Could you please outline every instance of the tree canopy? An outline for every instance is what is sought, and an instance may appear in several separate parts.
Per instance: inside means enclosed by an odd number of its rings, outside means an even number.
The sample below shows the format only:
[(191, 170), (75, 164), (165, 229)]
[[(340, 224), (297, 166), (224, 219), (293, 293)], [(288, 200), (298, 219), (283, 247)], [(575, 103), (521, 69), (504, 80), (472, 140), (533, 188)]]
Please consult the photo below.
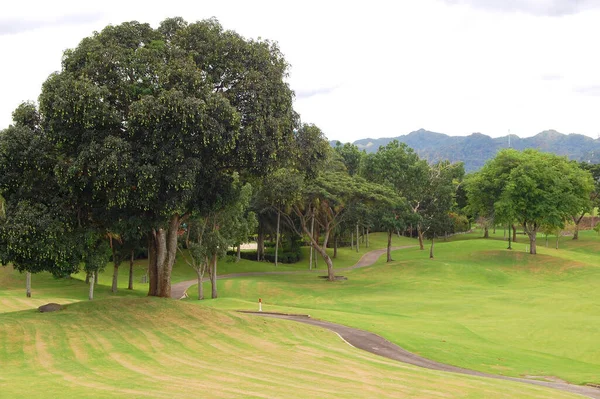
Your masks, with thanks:
[[(536, 254), (536, 234), (543, 226), (563, 227), (565, 221), (585, 207), (593, 187), (593, 181), (590, 173), (579, 168), (577, 164), (557, 155), (531, 150), (519, 151), (508, 149), (499, 152), (497, 156), (486, 164), (468, 183), (468, 197), (471, 204), (493, 203), (493, 211), (498, 220), (507, 221), (515, 221), (523, 226), (530, 239), (530, 254)], [(485, 195), (485, 199), (480, 198)]]
[[(194, 214), (211, 212), (227, 199), (236, 172), (243, 176), (262, 175), (277, 164), (279, 150), (291, 140), (297, 117), (292, 108), (293, 93), (285, 81), (288, 65), (276, 44), (265, 40), (248, 40), (234, 32), (224, 30), (214, 18), (189, 24), (181, 18), (171, 18), (162, 22), (158, 28), (134, 21), (108, 27), (82, 40), (76, 48), (65, 51), (61, 71), (50, 76), (43, 86), (40, 101), (41, 126), (58, 154), (57, 174), (59, 183), (70, 191), (77, 208), (102, 225), (102, 217), (93, 209), (124, 209), (143, 220), (151, 244), (150, 295), (170, 296), (170, 274), (176, 252), (176, 236), (180, 223)], [(22, 118), (35, 124), (36, 119)]]

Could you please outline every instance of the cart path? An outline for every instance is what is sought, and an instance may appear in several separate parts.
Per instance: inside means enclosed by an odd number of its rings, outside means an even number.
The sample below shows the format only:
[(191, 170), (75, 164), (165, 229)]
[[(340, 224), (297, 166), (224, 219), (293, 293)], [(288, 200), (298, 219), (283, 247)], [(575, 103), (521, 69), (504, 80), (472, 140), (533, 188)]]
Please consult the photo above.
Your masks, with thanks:
[(253, 312), (244, 311), (244, 313), (265, 317), (269, 317), (295, 321), (327, 329), (337, 333), (345, 342), (354, 347), (371, 353), (397, 361), (433, 370), (463, 374), (474, 376), (525, 383), (556, 389), (593, 398), (600, 399), (600, 389), (594, 387), (575, 385), (564, 382), (551, 382), (489, 374), (441, 363), (421, 357), (402, 348), (373, 333), (330, 322), (313, 319), (308, 316)]
[[(217, 275), (217, 279), (225, 279), (241, 277), (247, 277), (269, 275), (301, 274), (306, 273), (323, 273), (327, 269), (315, 269), (311, 270), (278, 271), (260, 272), (256, 272), (234, 273), (221, 275)], [(369, 251), (363, 255), (356, 264), (345, 268), (334, 269), (336, 273), (342, 271), (352, 270), (370, 266), (376, 262), (379, 258), (381, 256), (387, 252), (387, 248)], [(187, 290), (199, 281), (196, 279), (176, 283), (171, 286), (171, 298), (176, 299), (181, 299), (185, 297)], [(413, 245), (408, 246), (403, 246), (391, 247), (391, 251), (402, 249), (416, 247)]]
[[(600, 399), (600, 389), (594, 387), (574, 385), (564, 382), (554, 382), (512, 377), (490, 374), (458, 367), (433, 361), (407, 351), (400, 347), (375, 334), (365, 331), (338, 324), (315, 319), (302, 315), (291, 315), (245, 311), (244, 313), (265, 317), (277, 318), (299, 322), (327, 329), (336, 333), (348, 344), (359, 349), (400, 362), (438, 371), (450, 372), (480, 377), (526, 383), (560, 390), (596, 399)], [(324, 269), (312, 270), (235, 273), (217, 276), (218, 279), (267, 275), (277, 275), (311, 273), (322, 273)], [(346, 268), (334, 269), (338, 271), (352, 270), (373, 265), (388, 249), (385, 248), (371, 251), (363, 255), (356, 264)], [(197, 283), (197, 279), (172, 284), (171, 297), (175, 299), (180, 299), (184, 297), (188, 288)], [(391, 247), (395, 250), (409, 248), (414, 246)]]

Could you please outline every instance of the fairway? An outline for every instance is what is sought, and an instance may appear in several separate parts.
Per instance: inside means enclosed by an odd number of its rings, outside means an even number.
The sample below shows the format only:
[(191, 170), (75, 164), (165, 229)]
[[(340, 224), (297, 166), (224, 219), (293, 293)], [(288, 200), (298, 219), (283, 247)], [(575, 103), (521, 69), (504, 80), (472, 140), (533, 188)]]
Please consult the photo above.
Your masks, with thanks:
[(132, 397), (169, 398), (177, 397), (248, 398), (282, 397), (289, 398), (317, 397), (322, 398), (384, 397), (395, 398), (573, 398), (578, 397), (557, 391), (514, 383), (472, 378), (422, 369), (387, 360), (350, 347), (331, 332), (290, 322), (263, 319), (232, 312), (219, 311), (170, 300), (119, 298), (77, 303), (58, 313), (42, 314), (32, 311), (13, 312), (0, 315), (0, 393), (7, 398), (27, 395), (32, 397), (91, 398)]
[(597, 341), (600, 334), (600, 293), (596, 287), (600, 279), (600, 241), (594, 232), (583, 232), (579, 242), (563, 241), (559, 250), (540, 247), (538, 256), (526, 255), (523, 239), (514, 245), (515, 251), (505, 251), (506, 243), (498, 240), (469, 239), (474, 235), (450, 242), (436, 244), (436, 259), (428, 259), (428, 254), (415, 248), (395, 251), (393, 263), (385, 264), (383, 256), (374, 267), (344, 273), (350, 280), (331, 284), (305, 276), (269, 276), (231, 280), (220, 282), (223, 298), (206, 303), (222, 309), (255, 309), (254, 301), (261, 296), (266, 310), (308, 313), (315, 317), (375, 332), (410, 351), (440, 362), (494, 374), (565, 380), (577, 384), (598, 383), (600, 374), (600, 353)]
[[(250, 262), (223, 262), (222, 270), (231, 273), (248, 271), (297, 270), (296, 274), (243, 277), (219, 281), (219, 300), (194, 301), (195, 286), (190, 288), (190, 298), (184, 301), (145, 298), (146, 285), (136, 283), (135, 291), (126, 291), (127, 273), (121, 272), (119, 293), (110, 293), (111, 268), (101, 275), (95, 301), (86, 301), (87, 289), (80, 275), (70, 279), (56, 279), (44, 273), (33, 277), (33, 298), (24, 298), (24, 277), (8, 268), (0, 269), (0, 304), (0, 391), (13, 398), (29, 391), (33, 397), (232, 397), (273, 397), (516, 398), (574, 398), (579, 396), (535, 386), (427, 370), (382, 358), (351, 347), (331, 331), (283, 320), (264, 319), (233, 312), (240, 309), (256, 310), (256, 299), (263, 298), (264, 310), (301, 313), (374, 332), (416, 354), (444, 363), (495, 374), (584, 384), (597, 381), (600, 370), (600, 356), (596, 343), (600, 325), (598, 304), (600, 300), (594, 282), (600, 281), (599, 254), (600, 239), (594, 233), (584, 232), (579, 243), (563, 239), (560, 250), (542, 248), (535, 258), (524, 253), (524, 242), (515, 243), (515, 251), (504, 251), (506, 244), (499, 239), (479, 240), (476, 234), (457, 236), (450, 241), (436, 243), (436, 259), (428, 260), (428, 253), (415, 247), (394, 251), (394, 262), (386, 264), (384, 255), (373, 266), (341, 273), (350, 279), (329, 284), (308, 271), (308, 261), (275, 269), (273, 264)], [(371, 247), (358, 252), (341, 248), (336, 264), (339, 268), (353, 265), (368, 250), (384, 246), (384, 234), (372, 234)], [(41, 314), (31, 309), (49, 300), (70, 305), (59, 313)], [(179, 261), (174, 275), (181, 281), (195, 277), (192, 270)], [(395, 237), (393, 245), (418, 244), (414, 240)], [(144, 261), (136, 262), (136, 279), (144, 273)]]

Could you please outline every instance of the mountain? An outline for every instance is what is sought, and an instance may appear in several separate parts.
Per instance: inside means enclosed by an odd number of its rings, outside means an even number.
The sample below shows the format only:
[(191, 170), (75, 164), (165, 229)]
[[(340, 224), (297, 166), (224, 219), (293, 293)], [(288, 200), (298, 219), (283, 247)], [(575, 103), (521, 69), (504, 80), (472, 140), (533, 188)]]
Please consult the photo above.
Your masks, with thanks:
[[(501, 149), (509, 147), (509, 136), (495, 138), (479, 133), (474, 133), (468, 136), (451, 136), (421, 129), (399, 137), (374, 139), (368, 138), (355, 141), (353, 144), (369, 153), (376, 152), (380, 146), (384, 146), (393, 140), (406, 143), (410, 147), (422, 158), (432, 162), (443, 160), (449, 160), (453, 162), (464, 162), (466, 171), (471, 172), (479, 169)], [(566, 156), (570, 159), (578, 161), (585, 161), (593, 163), (600, 163), (600, 139), (595, 139), (579, 134), (563, 134), (553, 130), (548, 130), (527, 138), (520, 138), (515, 135), (510, 135), (510, 147), (519, 150), (531, 148)], [(332, 146), (335, 146), (335, 141), (331, 141)]]

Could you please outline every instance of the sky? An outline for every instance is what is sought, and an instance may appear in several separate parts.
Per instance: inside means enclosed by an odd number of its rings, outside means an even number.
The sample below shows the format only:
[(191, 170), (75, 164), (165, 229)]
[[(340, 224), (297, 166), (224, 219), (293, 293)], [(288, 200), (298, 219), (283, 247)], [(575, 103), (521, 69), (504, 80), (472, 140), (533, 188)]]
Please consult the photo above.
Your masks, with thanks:
[(106, 0), (99, 2), (30, 0), (26, 2), (4, 2), (0, 7), (0, 47), (4, 53), (0, 65), (0, 130), (11, 124), (11, 112), (23, 101), (37, 99), (42, 84), (52, 72), (60, 70), (62, 51), (76, 46), (81, 39), (106, 26), (132, 20), (149, 23), (154, 26), (167, 17), (180, 16), (190, 22), (215, 16), (224, 27), (249, 38), (262, 38), (277, 41), (291, 67), (288, 81), (296, 96), (294, 107), (305, 123), (315, 123), (329, 139), (350, 142), (363, 138), (395, 137), (421, 128), (452, 135), (466, 135), (477, 132), (496, 137), (512, 133), (526, 138), (549, 128), (564, 133), (578, 133), (600, 138), (600, 54), (597, 43), (600, 33), (600, 0), (393, 0), (345, 1), (325, 0), (285, 1), (251, 0), (189, 1), (171, 0), (167, 2)]

